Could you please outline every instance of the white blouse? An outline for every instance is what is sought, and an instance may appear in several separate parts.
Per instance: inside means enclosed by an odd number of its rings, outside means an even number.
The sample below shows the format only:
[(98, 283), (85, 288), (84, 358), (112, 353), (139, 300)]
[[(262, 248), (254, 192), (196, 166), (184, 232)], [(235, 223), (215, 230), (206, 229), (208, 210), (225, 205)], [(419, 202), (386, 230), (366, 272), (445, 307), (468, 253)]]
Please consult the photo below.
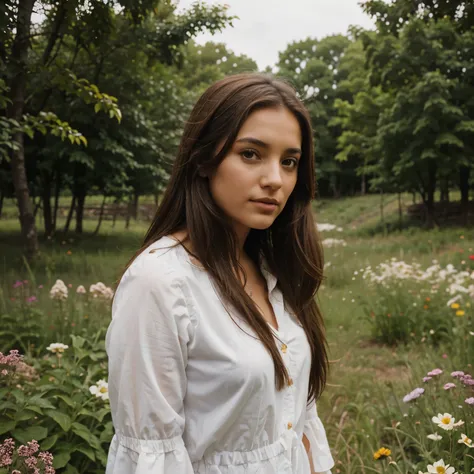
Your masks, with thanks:
[(109, 450), (106, 474), (311, 474), (310, 464), (302, 439), (304, 433), (309, 440), (315, 472), (329, 474), (334, 464), (323, 427), (314, 403), (307, 407), (310, 366), (310, 349), (303, 328), (286, 308), (275, 278), (262, 260), (261, 267), (279, 328), (273, 331), (291, 379), (290, 385), (281, 391), (276, 390), (272, 358), (251, 329), (233, 310), (228, 310), (244, 331), (237, 326), (226, 311), (206, 271), (193, 264), (184, 248), (169, 237), (164, 237), (147, 248), (129, 267), (118, 286), (112, 309), (112, 320), (106, 336), (106, 345), (109, 361), (109, 394), (115, 433)]

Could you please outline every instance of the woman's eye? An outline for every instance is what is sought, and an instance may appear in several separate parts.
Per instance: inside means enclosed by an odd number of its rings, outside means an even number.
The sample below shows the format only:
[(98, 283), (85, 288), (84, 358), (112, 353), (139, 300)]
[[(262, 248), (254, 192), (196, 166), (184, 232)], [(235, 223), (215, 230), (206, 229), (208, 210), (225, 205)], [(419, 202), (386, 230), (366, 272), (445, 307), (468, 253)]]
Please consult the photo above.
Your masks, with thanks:
[(252, 157), (256, 155), (256, 152), (253, 150), (245, 150), (241, 152), (240, 155), (247, 159), (252, 159)]
[(294, 168), (298, 166), (298, 160), (294, 158), (287, 158), (289, 159), (285, 159), (284, 162), (285, 163), (291, 167)]

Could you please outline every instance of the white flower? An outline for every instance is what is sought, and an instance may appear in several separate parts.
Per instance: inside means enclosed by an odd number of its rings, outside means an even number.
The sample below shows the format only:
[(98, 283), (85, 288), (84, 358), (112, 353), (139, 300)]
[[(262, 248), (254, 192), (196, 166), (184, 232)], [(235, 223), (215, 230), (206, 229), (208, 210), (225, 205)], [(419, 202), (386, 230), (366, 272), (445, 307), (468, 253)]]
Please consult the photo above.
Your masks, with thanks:
[(328, 239), (324, 239), (322, 242), (323, 247), (327, 247), (330, 248), (336, 246), (347, 246), (347, 243), (342, 239), (326, 238)]
[(68, 297), (68, 289), (67, 287), (62, 280), (58, 279), (51, 289), (50, 292), (50, 298), (53, 299), (60, 300), (62, 301), (67, 299)]
[(441, 459), (440, 461), (434, 463), (434, 465), (428, 465), (428, 473), (439, 474), (457, 474), (455, 473), (455, 469), (454, 467), (450, 467), (450, 465), (445, 465), (444, 460)]
[(432, 421), (438, 425), (441, 428), (445, 430), (452, 430), (454, 427), (454, 419), (450, 414), (446, 413), (444, 415), (440, 414), (439, 413), (437, 417), (435, 416), (432, 417)]
[(96, 385), (92, 385), (89, 389), (90, 393), (103, 400), (108, 400), (109, 398), (108, 387), (108, 383), (104, 380), (99, 380)]
[(336, 225), (325, 223), (318, 223), (317, 226), (318, 231), (323, 232), (321, 231), (326, 231), (337, 230), (338, 232), (342, 232), (343, 229), (341, 227), (337, 227)]
[(103, 283), (99, 282), (90, 286), (90, 292), (93, 296), (94, 298), (98, 298), (106, 300), (111, 300), (113, 297), (114, 293), (112, 289), (108, 287)]
[(76, 290), (76, 293), (81, 294), (85, 294), (87, 291), (83, 285), (79, 285)]
[(54, 353), (63, 353), (67, 348), (68, 350), (69, 346), (61, 343), (51, 343), (46, 349)]
[(463, 434), (461, 434), (461, 439), (458, 440), (458, 443), (463, 443), (467, 446), (471, 448), (474, 447), (473, 440), (467, 437), (467, 435)]
[(428, 435), (427, 438), (432, 439), (430, 440), (438, 441), (442, 439), (442, 435), (441, 437), (436, 431), (436, 433)]

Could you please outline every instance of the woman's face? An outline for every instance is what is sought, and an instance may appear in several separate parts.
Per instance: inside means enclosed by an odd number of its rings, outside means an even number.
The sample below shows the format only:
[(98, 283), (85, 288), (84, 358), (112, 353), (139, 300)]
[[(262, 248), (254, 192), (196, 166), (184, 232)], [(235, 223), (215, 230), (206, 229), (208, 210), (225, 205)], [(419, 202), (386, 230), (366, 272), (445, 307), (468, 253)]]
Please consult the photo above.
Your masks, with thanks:
[[(216, 203), (232, 220), (238, 236), (245, 237), (251, 228), (263, 230), (271, 226), (274, 221), (284, 208), (297, 183), (298, 166), (301, 155), (302, 134), (298, 120), (286, 107), (260, 109), (253, 112), (243, 124), (231, 149), (209, 179), (211, 193)], [(265, 204), (260, 200), (272, 200), (275, 204)], [(223, 146), (223, 140), (219, 147)]]

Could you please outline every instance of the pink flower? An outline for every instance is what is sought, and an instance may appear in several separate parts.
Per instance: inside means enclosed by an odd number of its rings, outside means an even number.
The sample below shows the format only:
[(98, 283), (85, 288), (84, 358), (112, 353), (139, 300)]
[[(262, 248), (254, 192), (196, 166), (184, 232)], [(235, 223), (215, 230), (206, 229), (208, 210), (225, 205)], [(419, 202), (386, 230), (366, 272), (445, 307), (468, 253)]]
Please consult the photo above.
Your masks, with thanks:
[(443, 390), (448, 390), (452, 388), (454, 388), (457, 386), (453, 383), (446, 383), (443, 388), (445, 389)]
[(470, 397), (470, 398), (465, 399), (465, 403), (467, 403), (469, 405), (474, 405), (474, 397)]
[(28, 303), (32, 303), (37, 301), (37, 297), (33, 295), (33, 296), (28, 297), (26, 300)]
[(1, 374), (5, 376), (8, 375), (8, 370), (4, 369), (1, 371)]
[(447, 354), (443, 354), (442, 357), (443, 359), (447, 359), (448, 357), (448, 355)]
[(431, 376), (436, 376), (441, 374), (444, 372), (441, 369), (437, 368), (433, 370), (426, 375)]
[(461, 377), (465, 375), (463, 371), (455, 371), (451, 373), (451, 376), (456, 378)]
[(432, 379), (432, 377), (429, 377), (427, 376), (423, 378), (423, 382), (426, 382)]
[(403, 402), (407, 403), (414, 400), (418, 398), (424, 393), (425, 389), (423, 388), (417, 388), (408, 394), (403, 398)]
[(13, 452), (15, 445), (15, 441), (11, 438), (7, 438), (9, 439), (4, 440), (3, 445), (1, 442), (0, 445), (0, 467), (3, 467), (11, 465), (13, 461)]

